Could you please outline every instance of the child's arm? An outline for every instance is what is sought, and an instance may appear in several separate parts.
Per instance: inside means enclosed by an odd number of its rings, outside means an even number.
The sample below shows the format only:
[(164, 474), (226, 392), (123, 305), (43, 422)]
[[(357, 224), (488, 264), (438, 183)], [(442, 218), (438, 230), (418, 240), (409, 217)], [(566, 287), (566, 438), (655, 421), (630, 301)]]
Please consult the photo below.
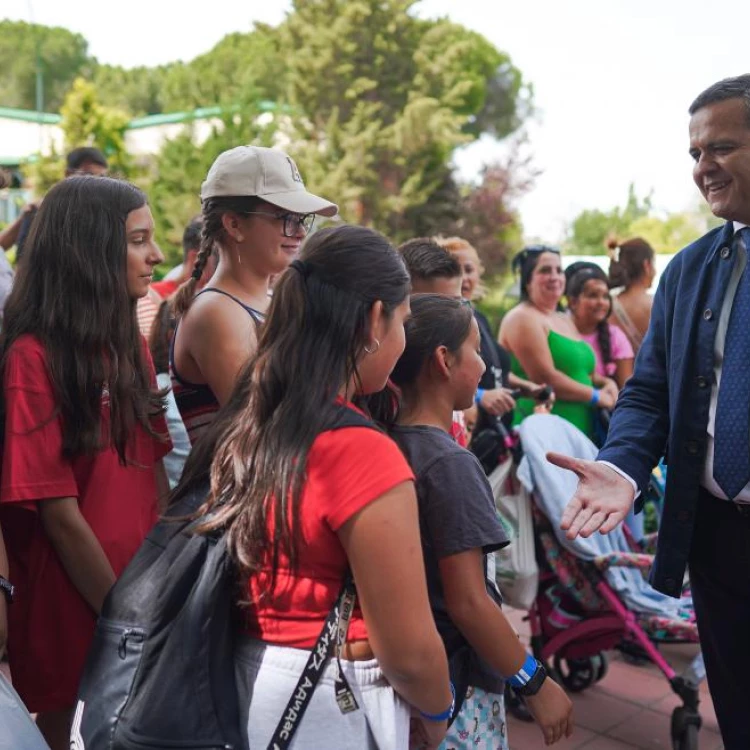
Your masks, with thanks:
[[(516, 674), (524, 664), (527, 655), (513, 628), (501, 609), (489, 595), (486, 588), (482, 550), (477, 548), (443, 558), (439, 561), (440, 573), (448, 613), (452, 621), (483, 660), (503, 676), (510, 677)], [(546, 679), (536, 695), (525, 698), (529, 708), (543, 732), (548, 745), (573, 734), (572, 704), (562, 689), (550, 679)]]
[(41, 500), (38, 505), (42, 525), (67, 574), (80, 594), (98, 615), (101, 610), (105, 597), (117, 578), (109, 561), (93, 531), (81, 514), (76, 497)]

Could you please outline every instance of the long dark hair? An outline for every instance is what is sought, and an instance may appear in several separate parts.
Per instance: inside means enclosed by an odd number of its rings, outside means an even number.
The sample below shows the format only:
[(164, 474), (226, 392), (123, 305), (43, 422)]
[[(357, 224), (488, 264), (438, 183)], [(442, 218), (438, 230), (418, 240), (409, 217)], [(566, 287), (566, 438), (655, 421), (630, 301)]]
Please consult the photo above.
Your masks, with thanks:
[[(408, 400), (417, 380), (426, 365), (439, 347), (444, 346), (451, 354), (457, 354), (470, 332), (473, 316), (472, 308), (465, 301), (437, 294), (413, 294), (410, 300), (411, 314), (405, 324), (406, 342), (405, 349), (398, 361), (391, 375), (391, 380)], [(392, 422), (397, 415), (383, 415), (383, 420), (387, 423)]]
[(169, 360), (170, 348), (175, 328), (175, 319), (170, 299), (165, 299), (160, 304), (156, 315), (152, 323), (148, 338), (148, 344), (156, 373), (165, 373), (169, 371)]
[[(127, 242), (125, 224), (129, 213), (146, 205), (146, 194), (129, 183), (105, 177), (75, 176), (58, 183), (47, 194), (34, 219), (12, 291), (6, 303), (0, 345), (0, 371), (4, 373), (8, 354), (14, 342), (26, 333), (37, 338), (44, 348), (57, 406), (50, 419), (62, 416), (62, 454), (67, 458), (93, 454), (106, 445), (114, 445), (121, 462), (126, 463), (126, 447), (137, 422), (153, 435), (150, 418), (163, 410), (162, 394), (153, 389), (136, 318), (135, 301), (129, 296), (127, 286)], [(109, 435), (101, 435), (101, 402), (104, 388), (109, 391), (111, 422)], [(2, 420), (5, 419), (5, 398), (0, 399)]]
[[(566, 271), (566, 287), (565, 291), (568, 301), (579, 298), (588, 282), (592, 280), (601, 281), (608, 286), (608, 279), (606, 273), (595, 264), (587, 262), (579, 262), (571, 265)], [(611, 348), (611, 336), (608, 319), (609, 315), (598, 323), (596, 328), (597, 340), (605, 367), (613, 362)]]
[[(368, 320), (374, 302), (381, 301), (388, 316), (405, 300), (409, 291), (409, 278), (401, 258), (385, 238), (373, 230), (349, 225), (317, 232), (307, 240), (299, 261), (283, 274), (275, 288), (271, 306), (259, 340), (257, 352), (240, 375), (231, 398), (196, 447), (171, 502), (176, 503), (197, 484), (210, 476), (210, 494), (199, 515), (212, 512), (211, 520), (201, 528), (205, 531), (226, 527), (229, 550), (243, 573), (256, 571), (270, 551), (274, 573), (282, 551), (295, 567), (297, 558), (299, 509), (309, 450), (335, 408), (336, 396), (347, 383), (359, 380), (357, 363), (369, 339)], [(268, 535), (268, 519), (275, 519), (272, 539)]]
[(231, 212), (242, 215), (256, 210), (262, 202), (261, 198), (240, 196), (236, 197), (216, 197), (205, 200), (202, 206), (202, 223), (200, 237), (200, 244), (191, 278), (184, 282), (175, 293), (170, 304), (174, 315), (178, 318), (188, 310), (194, 299), (198, 283), (213, 251), (222, 245), (226, 240), (226, 235), (222, 220), (224, 215)]

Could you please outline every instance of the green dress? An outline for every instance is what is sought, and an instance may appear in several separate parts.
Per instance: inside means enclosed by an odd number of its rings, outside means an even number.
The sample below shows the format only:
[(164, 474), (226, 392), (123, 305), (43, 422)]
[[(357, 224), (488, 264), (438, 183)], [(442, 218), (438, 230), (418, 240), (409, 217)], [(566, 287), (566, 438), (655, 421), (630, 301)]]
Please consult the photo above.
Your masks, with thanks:
[[(586, 342), (572, 339), (550, 330), (548, 337), (548, 344), (555, 368), (577, 382), (592, 387), (592, 376), (596, 363), (594, 351)], [(565, 401), (557, 399), (552, 412), (576, 426), (589, 437), (593, 437), (593, 409), (588, 403)], [(526, 398), (519, 398), (514, 414), (514, 425), (520, 424), (523, 419), (533, 413), (536, 401)], [(511, 368), (513, 373), (524, 379), (529, 379), (516, 358), (512, 355)]]

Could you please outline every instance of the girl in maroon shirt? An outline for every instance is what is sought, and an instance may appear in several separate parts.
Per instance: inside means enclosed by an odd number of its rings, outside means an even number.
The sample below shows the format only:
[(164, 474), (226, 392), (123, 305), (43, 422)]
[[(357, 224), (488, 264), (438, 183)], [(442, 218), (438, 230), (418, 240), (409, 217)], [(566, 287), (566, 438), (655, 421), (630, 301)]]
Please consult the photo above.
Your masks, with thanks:
[(9, 611), (9, 653), (14, 684), (30, 711), (38, 713), (38, 725), (52, 750), (68, 749), (71, 716), (82, 668), (98, 614), (108, 590), (133, 555), (156, 518), (158, 493), (167, 489), (160, 458), (169, 448), (162, 413), (162, 394), (156, 391), (152, 364), (136, 323), (135, 304), (148, 290), (154, 266), (164, 259), (154, 240), (153, 220), (143, 192), (126, 182), (103, 177), (72, 177), (56, 185), (47, 195), (34, 222), (5, 313), (0, 348), (0, 371), (3, 387), (0, 409), (3, 426), (0, 508), (10, 563), (10, 577), (16, 587), (15, 600)]

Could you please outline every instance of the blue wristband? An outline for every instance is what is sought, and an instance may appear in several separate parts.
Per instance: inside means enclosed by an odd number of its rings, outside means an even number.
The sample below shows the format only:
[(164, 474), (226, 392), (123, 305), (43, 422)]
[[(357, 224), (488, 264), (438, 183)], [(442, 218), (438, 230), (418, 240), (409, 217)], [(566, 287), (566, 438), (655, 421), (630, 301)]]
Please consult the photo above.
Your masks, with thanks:
[(523, 687), (532, 679), (537, 670), (537, 659), (531, 654), (527, 654), (524, 664), (518, 672), (507, 680), (514, 687)]
[(595, 406), (599, 403), (600, 397), (600, 393), (599, 389), (595, 388), (593, 388), (592, 396), (591, 397), (590, 404)]
[(485, 393), (485, 389), (481, 388), (478, 388), (476, 392), (474, 400), (477, 405), (479, 404), (481, 400)]
[(428, 720), (437, 722), (446, 721), (451, 718), (455, 708), (455, 688), (451, 680), (450, 687), (452, 698), (450, 707), (445, 711), (439, 714), (430, 714), (420, 711), (420, 715)]

